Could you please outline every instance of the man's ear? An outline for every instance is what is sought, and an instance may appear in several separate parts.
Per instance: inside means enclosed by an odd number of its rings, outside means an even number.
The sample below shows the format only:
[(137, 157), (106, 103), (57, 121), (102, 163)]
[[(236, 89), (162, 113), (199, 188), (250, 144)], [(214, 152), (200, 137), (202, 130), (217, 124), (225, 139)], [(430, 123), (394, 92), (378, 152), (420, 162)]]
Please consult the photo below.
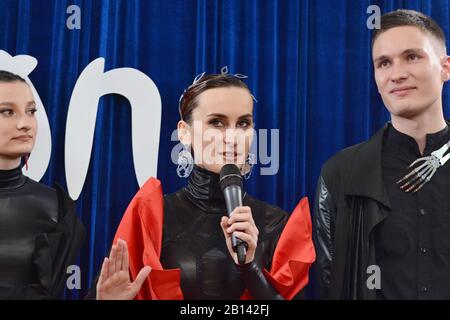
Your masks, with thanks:
[(182, 120), (180, 120), (177, 125), (178, 133), (178, 138), (181, 143), (186, 146), (187, 145), (191, 145), (192, 140), (191, 137), (190, 128), (189, 124)]
[(450, 56), (447, 56), (447, 55), (443, 57), (441, 63), (442, 68), (441, 73), (441, 77), (443, 82), (448, 82), (446, 81), (450, 80)]

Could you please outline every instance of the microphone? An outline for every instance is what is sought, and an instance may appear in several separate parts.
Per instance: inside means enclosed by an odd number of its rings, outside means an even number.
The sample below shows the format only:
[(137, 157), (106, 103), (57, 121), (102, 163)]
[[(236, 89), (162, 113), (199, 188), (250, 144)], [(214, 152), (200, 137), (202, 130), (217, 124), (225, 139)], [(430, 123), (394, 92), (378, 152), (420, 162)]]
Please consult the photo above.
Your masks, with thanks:
[[(243, 186), (242, 177), (240, 171), (236, 165), (232, 164), (227, 164), (222, 167), (220, 174), (220, 183), (221, 189), (224, 195), (225, 200), (227, 209), (228, 217), (231, 217), (231, 214), (234, 209), (239, 206), (242, 206), (242, 192)], [(246, 255), (246, 251), (248, 247), (247, 243), (236, 237), (233, 232), (231, 238), (233, 251), (237, 253), (238, 259), (239, 264), (245, 264)]]

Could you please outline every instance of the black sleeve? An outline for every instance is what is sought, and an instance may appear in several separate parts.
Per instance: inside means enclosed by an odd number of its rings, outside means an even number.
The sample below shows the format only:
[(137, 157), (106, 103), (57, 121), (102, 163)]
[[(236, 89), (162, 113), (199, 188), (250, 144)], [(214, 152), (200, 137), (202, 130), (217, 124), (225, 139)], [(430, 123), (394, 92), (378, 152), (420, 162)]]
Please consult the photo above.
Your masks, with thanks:
[[(67, 271), (67, 267), (75, 261), (85, 237), (85, 229), (76, 212), (75, 203), (65, 192), (61, 187), (56, 186), (58, 198), (60, 215), (60, 220), (54, 233), (39, 235), (36, 239), (36, 246), (49, 246), (50, 254), (53, 258), (52, 268), (53, 272), (52, 277), (51, 296), (57, 297), (64, 288), (66, 280), (68, 276)], [(37, 255), (34, 259), (44, 259), (46, 255)]]
[(252, 205), (252, 211), (260, 213), (254, 215), (255, 222), (260, 232), (257, 252), (253, 261), (245, 265), (236, 265), (245, 286), (249, 291), (253, 299), (260, 300), (285, 300), (266, 278), (263, 272), (263, 268), (270, 270), (273, 257), (279, 239), (288, 219), (288, 214), (279, 208), (267, 205), (262, 202), (258, 201)]
[(316, 252), (315, 274), (317, 283), (319, 287), (319, 295), (320, 299), (324, 299), (328, 298), (328, 293), (331, 281), (331, 268), (333, 256), (333, 244), (334, 224), (336, 212), (336, 207), (331, 194), (322, 176), (320, 176), (318, 181), (314, 206), (313, 231), (313, 236)]
[(237, 266), (245, 285), (248, 289), (253, 298), (257, 300), (284, 300), (283, 298), (268, 281), (265, 277), (261, 269), (255, 261), (242, 266), (238, 265)]

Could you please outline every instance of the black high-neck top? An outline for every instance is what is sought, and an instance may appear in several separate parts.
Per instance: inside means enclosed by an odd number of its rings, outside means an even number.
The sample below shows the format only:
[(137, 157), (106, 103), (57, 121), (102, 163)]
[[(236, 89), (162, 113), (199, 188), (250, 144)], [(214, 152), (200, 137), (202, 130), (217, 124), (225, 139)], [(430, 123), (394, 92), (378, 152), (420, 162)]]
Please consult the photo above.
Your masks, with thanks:
[[(221, 217), (227, 215), (225, 203), (219, 182), (219, 175), (195, 166), (192, 172), (187, 186), (179, 191), (164, 197), (164, 216), (163, 245), (161, 255), (161, 262), (165, 269), (181, 268), (181, 287), (185, 299), (239, 299), (246, 288), (237, 267), (229, 254), (220, 224)], [(259, 233), (257, 250), (255, 256), (255, 261), (260, 268), (270, 269), (273, 254), (279, 237), (289, 215), (282, 210), (254, 198), (244, 192), (243, 205), (251, 208), (253, 217)]]

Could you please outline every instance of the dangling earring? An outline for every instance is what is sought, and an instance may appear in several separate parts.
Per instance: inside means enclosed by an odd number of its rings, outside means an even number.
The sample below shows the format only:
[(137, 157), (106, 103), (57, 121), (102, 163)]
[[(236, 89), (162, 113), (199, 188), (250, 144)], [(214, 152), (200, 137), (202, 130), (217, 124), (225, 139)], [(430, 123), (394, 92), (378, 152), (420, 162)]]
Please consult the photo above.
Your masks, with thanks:
[(181, 178), (187, 178), (193, 170), (194, 160), (191, 153), (188, 150), (189, 146), (183, 146), (183, 150), (181, 150), (178, 156), (178, 160), (177, 175)]
[(241, 170), (241, 173), (247, 181), (250, 178), (253, 168), (256, 163), (256, 158), (255, 154), (249, 152), (244, 165)]
[(25, 155), (24, 157), (23, 155), (23, 162), (24, 160), (26, 170), (28, 171), (28, 163), (29, 155)]

